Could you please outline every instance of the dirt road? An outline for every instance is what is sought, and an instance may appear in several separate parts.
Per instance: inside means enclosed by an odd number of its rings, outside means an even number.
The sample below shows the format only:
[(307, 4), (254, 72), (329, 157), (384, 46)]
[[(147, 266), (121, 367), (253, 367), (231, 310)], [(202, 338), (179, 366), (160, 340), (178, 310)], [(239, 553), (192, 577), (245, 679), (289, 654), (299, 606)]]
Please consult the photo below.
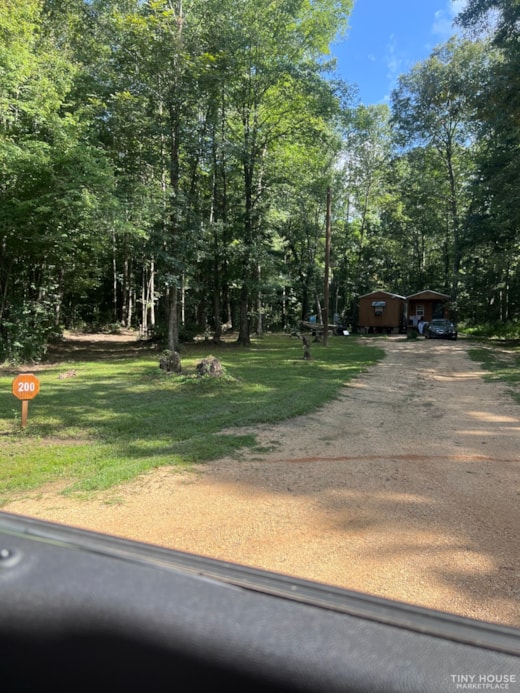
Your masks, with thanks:
[(520, 626), (520, 407), (513, 402), (504, 386), (484, 381), (478, 366), (469, 360), (465, 341), (443, 342), (391, 338), (377, 343), (386, 350), (386, 358), (344, 389), (339, 398), (312, 415), (255, 430), (260, 444), (272, 450), (262, 455), (246, 451), (240, 459), (225, 459), (182, 473), (165, 467), (88, 502), (64, 497), (51, 490), (5, 505), (6, 510), (271, 570), (488, 621)]

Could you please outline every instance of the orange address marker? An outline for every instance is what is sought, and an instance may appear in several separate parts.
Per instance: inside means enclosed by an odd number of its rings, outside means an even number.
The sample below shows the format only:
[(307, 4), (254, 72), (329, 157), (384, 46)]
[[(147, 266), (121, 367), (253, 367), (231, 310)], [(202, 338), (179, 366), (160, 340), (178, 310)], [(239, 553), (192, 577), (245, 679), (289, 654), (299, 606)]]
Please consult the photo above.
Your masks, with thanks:
[(38, 395), (40, 388), (39, 379), (32, 374), (21, 374), (16, 376), (12, 383), (12, 394), (20, 400), (22, 401), (21, 426), (25, 429), (27, 422), (29, 401)]
[(12, 387), (12, 394), (20, 400), (30, 400), (37, 396), (40, 390), (40, 383), (38, 378), (32, 374), (20, 374), (13, 380)]

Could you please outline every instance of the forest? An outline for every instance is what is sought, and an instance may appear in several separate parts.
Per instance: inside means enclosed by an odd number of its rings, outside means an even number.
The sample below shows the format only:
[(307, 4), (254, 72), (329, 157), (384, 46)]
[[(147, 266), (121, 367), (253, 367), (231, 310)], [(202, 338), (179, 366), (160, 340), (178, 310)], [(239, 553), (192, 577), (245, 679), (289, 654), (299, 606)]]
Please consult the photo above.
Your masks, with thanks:
[(242, 346), (267, 330), (290, 330), (311, 314), (341, 313), (355, 331), (357, 296), (381, 288), (406, 296), (427, 289), (449, 294), (455, 319), (464, 326), (513, 333), (520, 313), (519, 241), (520, 121), (520, 5), (517, 0), (471, 0), (457, 19), (458, 33), (401, 77), (387, 105), (361, 105), (354, 86), (336, 77), (330, 45), (348, 30), (351, 0), (1, 0), (0, 15), (0, 362), (38, 360), (64, 329), (135, 329), (163, 340), (169, 348), (202, 333), (217, 342), (231, 329)]

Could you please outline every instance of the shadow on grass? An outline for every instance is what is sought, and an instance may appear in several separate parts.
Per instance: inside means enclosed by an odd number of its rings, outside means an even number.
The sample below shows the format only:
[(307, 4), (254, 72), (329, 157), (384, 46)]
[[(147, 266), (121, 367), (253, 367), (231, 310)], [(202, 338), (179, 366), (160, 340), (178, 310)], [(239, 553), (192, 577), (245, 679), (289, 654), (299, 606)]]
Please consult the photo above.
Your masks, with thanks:
[[(250, 349), (211, 346), (211, 352), (221, 360), (227, 372), (224, 378), (196, 378), (194, 374), (197, 361), (208, 352), (208, 345), (196, 345), (183, 353), (184, 374), (179, 377), (167, 375), (158, 369), (158, 354), (148, 352), (136, 357), (135, 344), (125, 345), (97, 341), (88, 348), (97, 349), (94, 360), (86, 361), (79, 359), (53, 361), (38, 371), (40, 394), (30, 406), (30, 423), (25, 431), (20, 431), (17, 403), (10, 393), (7, 378), (0, 379), (0, 430), (11, 465), (0, 470), (0, 487), (7, 491), (33, 487), (57, 477), (69, 477), (76, 488), (106, 488), (159, 465), (200, 462), (236, 454), (242, 449), (257, 444), (254, 434), (241, 429), (261, 423), (275, 422), (309, 412), (335, 396), (347, 380), (380, 357), (383, 352), (343, 341), (323, 350), (310, 362), (301, 360), (301, 346), (285, 337), (266, 340)], [(96, 358), (106, 350), (107, 358)]]

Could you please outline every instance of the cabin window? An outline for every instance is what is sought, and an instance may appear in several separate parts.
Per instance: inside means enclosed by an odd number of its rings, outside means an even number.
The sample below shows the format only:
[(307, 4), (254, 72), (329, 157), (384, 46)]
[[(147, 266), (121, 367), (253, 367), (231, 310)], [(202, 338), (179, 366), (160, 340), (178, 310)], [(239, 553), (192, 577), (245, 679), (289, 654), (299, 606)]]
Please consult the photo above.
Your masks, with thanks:
[(375, 316), (379, 316), (383, 315), (384, 309), (386, 305), (386, 301), (373, 301), (372, 304)]
[(424, 317), (425, 313), (424, 305), (423, 304), (419, 304), (416, 308), (416, 315), (419, 317)]

